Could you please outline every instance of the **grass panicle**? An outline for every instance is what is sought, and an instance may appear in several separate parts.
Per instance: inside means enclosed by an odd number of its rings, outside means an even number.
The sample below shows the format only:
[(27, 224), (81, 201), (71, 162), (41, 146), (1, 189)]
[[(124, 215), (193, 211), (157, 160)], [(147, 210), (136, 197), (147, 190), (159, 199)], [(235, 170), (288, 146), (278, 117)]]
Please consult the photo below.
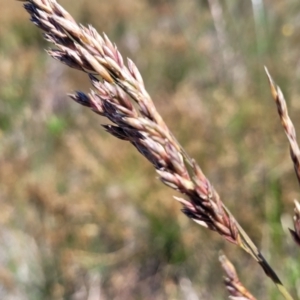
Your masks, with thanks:
[(261, 266), (265, 272), (273, 281), (286, 299), (292, 299), (278, 277), (257, 248), (226, 207), (218, 194), (195, 160), (191, 159), (173, 135), (158, 112), (144, 85), (143, 79), (136, 65), (129, 59), (125, 61), (115, 45), (109, 39), (105, 34), (101, 35), (91, 26), (78, 25), (71, 15), (54, 0), (21, 0), (31, 17), (31, 21), (43, 31), (45, 39), (55, 45), (55, 49), (48, 50), (49, 55), (72, 68), (83, 71), (88, 74), (94, 89), (89, 94), (79, 91), (71, 95), (72, 99), (82, 105), (88, 107), (96, 113), (107, 118), (113, 124), (103, 125), (107, 132), (116, 137), (130, 143), (154, 166), (161, 181), (184, 196), (175, 198), (183, 205), (183, 213), (199, 224), (219, 234), (226, 240), (240, 247), (250, 254)]
[(240, 281), (233, 265), (228, 259), (225, 255), (221, 254), (219, 257), (219, 260), (224, 271), (226, 275), (224, 279), (224, 282), (227, 289), (229, 293), (231, 299), (248, 300), (255, 300), (257, 299), (253, 296), (251, 294), (243, 285)]
[(290, 152), (291, 158), (293, 162), (295, 171), (299, 185), (300, 183), (300, 151), (299, 146), (297, 142), (296, 135), (296, 131), (291, 119), (290, 119), (285, 99), (280, 87), (276, 85), (268, 71), (265, 67), (266, 74), (267, 74), (271, 90), (271, 93), (277, 106), (278, 115), (279, 115), (281, 123), (283, 127), (289, 142), (290, 148)]
[[(294, 167), (294, 168), (299, 185), (300, 183), (300, 149), (296, 137), (296, 131), (292, 121), (289, 116), (286, 102), (283, 94), (279, 86), (278, 87), (265, 67), (266, 73), (268, 77), (269, 83), (270, 83), (271, 93), (276, 104), (279, 117), (289, 142), (290, 150), (290, 154)], [(300, 246), (300, 206), (299, 202), (295, 199), (294, 220), (294, 230), (290, 229), (290, 232), (295, 242)]]

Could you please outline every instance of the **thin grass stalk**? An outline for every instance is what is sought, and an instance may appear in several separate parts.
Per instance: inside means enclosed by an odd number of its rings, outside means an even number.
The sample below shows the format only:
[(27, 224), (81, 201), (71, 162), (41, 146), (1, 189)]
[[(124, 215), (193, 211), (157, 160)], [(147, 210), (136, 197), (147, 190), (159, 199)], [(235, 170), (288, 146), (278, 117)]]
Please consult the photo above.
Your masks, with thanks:
[[(142, 77), (134, 63), (129, 58), (126, 64), (116, 46), (110, 41), (106, 35), (100, 36), (92, 26), (85, 27), (77, 24), (70, 14), (54, 0), (18, 0), (24, 2), (24, 7), (31, 16), (31, 21), (44, 31), (44, 38), (57, 47), (48, 51), (49, 55), (69, 66), (87, 73), (94, 88), (89, 94), (78, 92), (70, 96), (73, 100), (110, 120), (113, 125), (103, 125), (106, 131), (118, 138), (129, 142), (145, 157), (153, 164), (162, 182), (185, 196), (185, 198), (176, 198), (183, 206), (182, 212), (199, 224), (217, 233), (230, 242), (242, 248), (251, 255), (261, 266), (265, 272), (272, 280), (286, 299), (292, 299), (273, 270), (257, 248), (221, 200), (218, 194), (195, 161), (189, 157), (183, 148), (174, 137), (157, 111), (151, 98), (145, 89)], [(136, 102), (138, 109), (133, 106), (132, 101)]]
[(255, 26), (255, 31), (257, 47), (257, 53), (259, 57), (260, 58), (261, 58), (263, 51), (263, 47), (265, 39), (264, 34), (266, 18), (265, 14), (264, 5), (264, 1), (262, 0), (251, 0), (254, 20)]
[(219, 0), (208, 0), (208, 2), (214, 25), (216, 31), (219, 44), (220, 53), (222, 54), (223, 62), (223, 71), (224, 75), (229, 76), (229, 74), (225, 74), (226, 71), (233, 68), (234, 64), (232, 63), (234, 58), (233, 51), (230, 46), (227, 35), (226, 30), (226, 25), (224, 17), (223, 12), (222, 6)]
[(299, 247), (300, 245), (300, 203), (296, 200), (294, 200), (295, 206), (294, 211), (294, 215), (293, 219), (294, 223), (294, 230), (290, 229), (289, 230), (294, 240), (297, 244)]

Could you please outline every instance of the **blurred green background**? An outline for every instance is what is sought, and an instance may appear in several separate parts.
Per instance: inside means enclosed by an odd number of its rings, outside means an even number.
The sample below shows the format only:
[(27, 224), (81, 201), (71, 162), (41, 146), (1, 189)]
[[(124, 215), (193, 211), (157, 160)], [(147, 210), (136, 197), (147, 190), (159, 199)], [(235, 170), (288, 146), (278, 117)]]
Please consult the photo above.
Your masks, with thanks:
[[(89, 91), (90, 85), (85, 75), (61, 65), (47, 56), (44, 50), (48, 47), (39, 30), (28, 21), (28, 16), (19, 1), (2, 0), (0, 16), (0, 293), (0, 299), (70, 299), (74, 300), (139, 299), (224, 299), (228, 296), (222, 283), (222, 272), (218, 262), (219, 251), (223, 250), (235, 265), (242, 281), (258, 299), (282, 299), (275, 287), (248, 255), (185, 217), (180, 211), (181, 207), (172, 197), (174, 192), (158, 182), (153, 167), (129, 145), (106, 134), (100, 126), (103, 119), (70, 100), (66, 94), (75, 90)], [(105, 32), (118, 46), (122, 54), (133, 59), (143, 76), (147, 89), (170, 128), (191, 156), (195, 158), (238, 220), (257, 244), (293, 295), (300, 297), (300, 253), (286, 230), (292, 225), (293, 200), (299, 197), (299, 189), (289, 156), (288, 145), (279, 121), (263, 68), (265, 64), (284, 92), (296, 128), (300, 128), (300, 62), (299, 58), (300, 32), (300, 3), (296, 0), (223, 0), (109, 0), (61, 0), (61, 4), (81, 23), (94, 25), (99, 32)]]

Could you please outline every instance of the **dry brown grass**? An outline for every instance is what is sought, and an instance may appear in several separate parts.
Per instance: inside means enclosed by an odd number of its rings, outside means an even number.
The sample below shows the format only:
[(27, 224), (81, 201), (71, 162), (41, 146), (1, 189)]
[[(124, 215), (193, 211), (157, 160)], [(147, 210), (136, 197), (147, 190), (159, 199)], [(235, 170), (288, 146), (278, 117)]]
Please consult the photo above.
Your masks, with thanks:
[[(290, 154), (294, 167), (295, 172), (300, 185), (300, 151), (298, 143), (296, 137), (296, 131), (292, 121), (289, 116), (288, 112), (287, 105), (280, 87), (276, 85), (269, 73), (267, 69), (265, 68), (269, 81), (271, 88), (271, 92), (275, 102), (277, 106), (278, 113), (283, 127), (289, 142), (290, 148)], [(295, 205), (294, 226), (295, 230), (290, 230), (291, 234), (294, 239), (296, 243), (300, 245), (300, 207), (299, 202), (295, 200)]]
[[(184, 206), (183, 212), (198, 223), (212, 230), (217, 232), (227, 240), (239, 246), (252, 255), (278, 287), (286, 299), (292, 299), (275, 273), (251, 240), (222, 202), (219, 196), (194, 160), (189, 157), (183, 148), (174, 137), (157, 111), (149, 95), (145, 89), (143, 80), (138, 70), (130, 59), (125, 66), (123, 59), (117, 49), (106, 36), (102, 37), (91, 27), (87, 28), (77, 25), (73, 18), (60, 6), (54, 1), (26, 1), (25, 7), (32, 17), (32, 21), (46, 33), (45, 38), (56, 45), (58, 49), (50, 50), (50, 55), (73, 68), (81, 70), (89, 74), (90, 79), (96, 91), (89, 94), (78, 92), (71, 96), (75, 101), (90, 108), (94, 111), (110, 120), (114, 125), (103, 125), (107, 131), (118, 138), (129, 141), (144, 156), (154, 165), (161, 180), (170, 187), (187, 196), (187, 199), (177, 198)], [(138, 110), (132, 105), (131, 99), (138, 105)], [(100, 75), (100, 80), (94, 75)]]
[[(48, 47), (41, 34), (28, 20), (28, 16), (17, 1), (3, 0), (4, 11), (0, 20), (0, 71), (0, 131), (1, 265), (4, 276), (6, 271), (10, 279), (9, 289), (1, 288), (0, 297), (6, 299), (18, 293), (18, 299), (66, 299), (80, 294), (83, 300), (88, 292), (101, 291), (101, 299), (188, 299), (191, 295), (206, 299), (222, 299), (226, 297), (217, 260), (218, 250), (223, 249), (236, 267), (243, 283), (260, 299), (280, 299), (275, 287), (245, 253), (210, 231), (201, 229), (180, 212), (180, 203), (170, 199), (175, 192), (161, 184), (156, 178), (152, 165), (128, 144), (113, 138), (101, 129), (103, 118), (70, 101), (64, 93), (75, 88), (88, 91), (90, 84), (83, 73), (74, 71), (47, 57), (44, 49)], [(291, 292), (297, 296), (299, 261), (298, 251), (287, 233), (282, 230), (281, 221), (287, 222), (294, 199), (298, 199), (297, 186), (286, 145), (275, 110), (270, 102), (268, 84), (261, 66), (266, 63), (284, 91), (295, 127), (299, 128), (299, 75), (297, 70), (299, 38), (297, 31), (298, 1), (264, 1), (267, 30), (259, 62), (256, 49), (251, 2), (221, 1), (226, 33), (234, 55), (232, 68), (224, 69), (217, 36), (207, 1), (126, 0), (127, 14), (120, 14), (121, 1), (77, 0), (60, 0), (61, 4), (82, 24), (92, 24), (101, 31), (105, 31), (124, 56), (133, 58), (159, 111), (170, 128), (191, 156), (201, 163), (201, 168), (221, 194), (223, 199), (278, 272)], [(233, 68), (242, 72), (238, 86), (232, 75)], [(68, 213), (65, 217), (52, 207), (61, 204)], [(117, 258), (106, 264), (105, 258), (115, 253)], [(122, 257), (122, 248), (128, 249), (130, 255)], [(32, 260), (30, 253), (34, 253), (37, 260)], [(28, 267), (31, 275), (22, 272)], [(251, 278), (245, 271), (251, 269)], [(291, 221), (285, 228), (293, 226)]]
[(251, 294), (243, 285), (240, 281), (238, 277), (235, 269), (231, 262), (229, 261), (225, 255), (220, 255), (219, 258), (221, 264), (224, 271), (226, 275), (225, 280), (224, 278), (225, 285), (231, 297), (231, 299), (250, 300), (254, 300), (257, 299), (253, 296)]

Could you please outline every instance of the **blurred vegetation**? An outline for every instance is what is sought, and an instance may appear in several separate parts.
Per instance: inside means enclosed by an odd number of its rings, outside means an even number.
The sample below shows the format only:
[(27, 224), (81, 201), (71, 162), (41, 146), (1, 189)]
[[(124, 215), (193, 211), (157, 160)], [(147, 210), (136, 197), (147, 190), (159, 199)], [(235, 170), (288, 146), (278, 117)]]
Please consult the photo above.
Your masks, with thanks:
[[(43, 50), (48, 47), (41, 34), (28, 20), (28, 16), (19, 1), (3, 0), (0, 21), (0, 252), (0, 298), (5, 299), (189, 299), (223, 299), (227, 298), (217, 257), (222, 248), (235, 265), (244, 284), (259, 299), (282, 299), (273, 285), (249, 256), (186, 218), (180, 211), (181, 206), (172, 199), (173, 192), (158, 182), (154, 170), (132, 147), (106, 134), (99, 125), (106, 121), (69, 100), (66, 93), (79, 89), (87, 91), (90, 87), (86, 77), (50, 59)], [(296, 0), (262, 0), (254, 1), (224, 0), (173, 1), (163, 0), (76, 0), (60, 0), (61, 4), (80, 22), (93, 24), (99, 32), (105, 32), (118, 46), (122, 54), (133, 59), (143, 75), (147, 88), (162, 115), (178, 139), (196, 160), (241, 224), (260, 247), (291, 293), (300, 297), (300, 254), (287, 231), (293, 212), (293, 200), (299, 197), (299, 189), (289, 157), (288, 145), (279, 121), (263, 68), (265, 64), (284, 91), (295, 127), (300, 129), (300, 71), (299, 56), (300, 34), (300, 3)]]

